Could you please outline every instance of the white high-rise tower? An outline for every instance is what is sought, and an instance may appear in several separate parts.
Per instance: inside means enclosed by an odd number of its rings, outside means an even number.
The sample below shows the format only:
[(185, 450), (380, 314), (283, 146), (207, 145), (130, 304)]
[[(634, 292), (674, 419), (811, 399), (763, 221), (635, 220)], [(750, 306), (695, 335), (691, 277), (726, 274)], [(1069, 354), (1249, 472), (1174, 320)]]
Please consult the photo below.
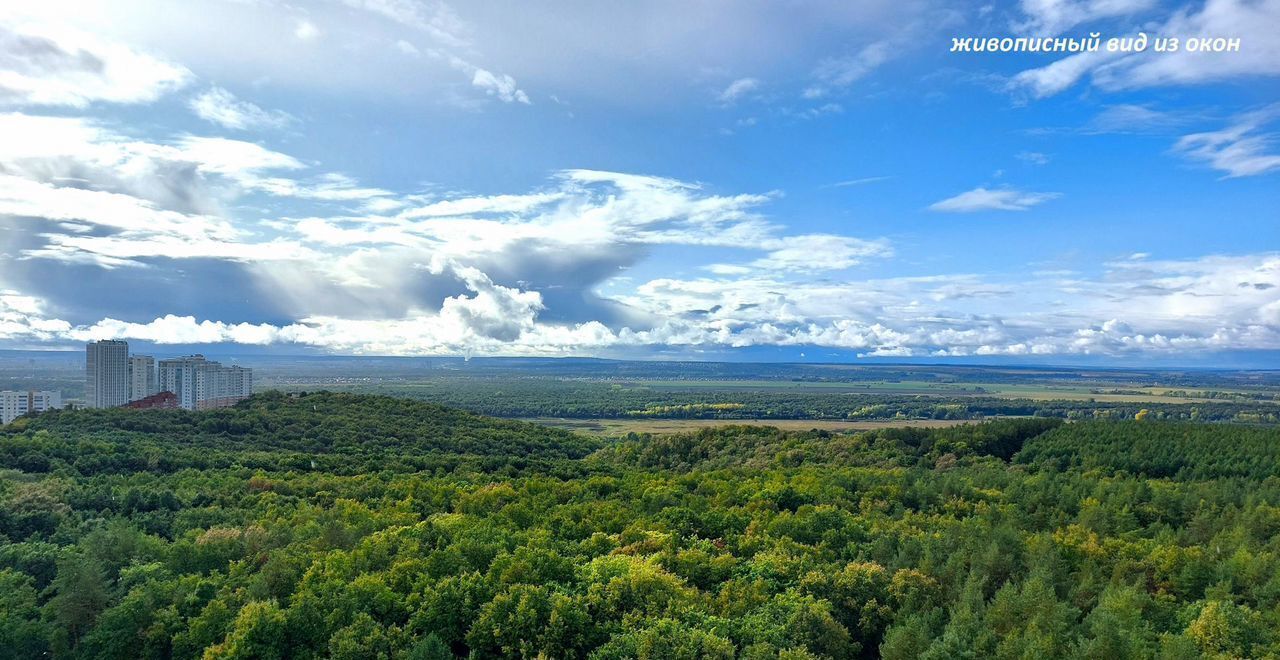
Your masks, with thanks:
[(87, 407), (102, 408), (121, 406), (128, 402), (129, 388), (128, 368), (129, 364), (127, 342), (118, 340), (103, 340), (86, 344), (86, 374), (85, 397)]

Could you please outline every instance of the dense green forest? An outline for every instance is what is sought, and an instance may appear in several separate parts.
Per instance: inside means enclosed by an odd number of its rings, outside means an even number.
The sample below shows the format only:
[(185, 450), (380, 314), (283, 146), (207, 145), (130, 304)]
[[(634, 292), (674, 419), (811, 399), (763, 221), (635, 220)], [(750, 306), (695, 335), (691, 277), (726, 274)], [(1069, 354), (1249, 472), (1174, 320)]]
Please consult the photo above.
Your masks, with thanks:
[(330, 393), (290, 396), (270, 392), (219, 411), (63, 411), (20, 420), (0, 430), (0, 650), (16, 658), (848, 658), (1121, 658), (1274, 657), (1280, 653), (1280, 433), (1276, 427), (1157, 421), (1005, 420), (938, 429), (900, 428), (848, 434), (731, 426), (672, 436), (632, 436), (614, 443), (406, 400)]
[(582, 381), (541, 378), (495, 378), (439, 377), (410, 384), (382, 383), (328, 384), (325, 389), (420, 399), (497, 417), (636, 418), (690, 418), (747, 421), (755, 419), (823, 419), (878, 420), (905, 417), (915, 419), (980, 419), (997, 416), (1036, 416), (1069, 419), (1131, 419), (1144, 409), (1154, 419), (1193, 421), (1231, 421), (1249, 423), (1280, 423), (1280, 408), (1275, 401), (1218, 400), (1209, 402), (1123, 402), (1100, 400), (1078, 400), (1011, 398), (942, 390), (926, 394), (890, 394), (792, 388), (711, 387), (648, 387), (596, 381)]

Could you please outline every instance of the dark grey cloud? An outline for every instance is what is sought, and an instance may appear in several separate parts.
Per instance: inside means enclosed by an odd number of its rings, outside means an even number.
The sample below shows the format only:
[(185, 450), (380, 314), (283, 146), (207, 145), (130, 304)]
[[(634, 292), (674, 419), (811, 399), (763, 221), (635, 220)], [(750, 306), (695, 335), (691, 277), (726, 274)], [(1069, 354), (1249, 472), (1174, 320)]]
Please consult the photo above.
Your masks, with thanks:
[(21, 34), (0, 26), (0, 70), (10, 70), (29, 74), (44, 75), (68, 72), (102, 73), (106, 64), (102, 59), (90, 52), (78, 49), (71, 50), (65, 49), (52, 40), (45, 37)]

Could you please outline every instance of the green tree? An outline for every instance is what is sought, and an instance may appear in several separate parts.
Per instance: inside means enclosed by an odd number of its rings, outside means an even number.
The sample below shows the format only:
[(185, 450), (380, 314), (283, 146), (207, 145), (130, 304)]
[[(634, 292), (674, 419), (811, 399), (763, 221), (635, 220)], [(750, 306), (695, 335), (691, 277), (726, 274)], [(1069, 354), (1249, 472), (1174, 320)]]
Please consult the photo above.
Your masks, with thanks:
[(204, 654), (205, 660), (273, 660), (284, 657), (286, 651), (289, 647), (286, 635), (287, 625), (285, 613), (272, 601), (254, 601), (245, 605), (237, 615), (230, 631), (222, 642), (207, 649)]
[(59, 628), (58, 646), (64, 650), (74, 648), (93, 625), (108, 603), (108, 589), (101, 568), (91, 559), (79, 554), (67, 554), (58, 564), (58, 572), (51, 586), (53, 595), (45, 606), (46, 613)]
[(9, 569), (0, 569), (0, 649), (5, 649), (16, 658), (32, 658), (44, 656), (50, 651), (49, 627), (41, 620), (37, 594), (32, 577)]

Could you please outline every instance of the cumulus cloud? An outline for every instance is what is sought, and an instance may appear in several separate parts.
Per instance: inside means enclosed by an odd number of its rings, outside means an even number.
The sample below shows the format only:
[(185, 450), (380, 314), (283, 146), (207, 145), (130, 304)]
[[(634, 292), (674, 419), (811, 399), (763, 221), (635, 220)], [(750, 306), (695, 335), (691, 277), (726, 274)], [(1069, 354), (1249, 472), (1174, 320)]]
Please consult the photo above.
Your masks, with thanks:
[[(151, 281), (181, 282), (184, 299), (213, 300), (228, 283), (256, 292), (253, 319), (211, 319), (169, 312), (154, 316), (54, 319), (81, 334), (123, 333), (135, 337), (223, 337), (219, 341), (309, 342), (346, 347), (336, 335), (354, 328), (379, 328), (411, 343), (396, 347), (386, 339), (377, 351), (444, 351), (472, 344), (482, 351), (527, 341), (539, 351), (567, 350), (560, 342), (583, 337), (603, 345), (658, 340), (654, 328), (663, 323), (652, 311), (599, 295), (594, 289), (657, 250), (671, 246), (714, 247), (745, 252), (748, 271), (795, 274), (844, 269), (892, 253), (886, 241), (829, 234), (791, 234), (759, 213), (773, 193), (721, 195), (708, 192), (701, 185), (663, 177), (589, 170), (558, 172), (545, 188), (517, 194), (435, 196), (391, 193), (334, 173), (311, 174), (312, 165), (250, 141), (184, 134), (162, 143), (128, 137), (92, 120), (0, 114), (0, 127), (23, 138), (0, 144), (0, 217), (11, 219), (22, 242), (13, 246), (19, 258), (0, 264), (0, 282), (24, 282), (29, 296), (57, 300), (60, 309), (86, 308), (88, 291), (60, 273), (86, 273), (101, 289), (136, 287), (138, 271)], [(238, 216), (240, 199), (303, 199), (328, 212), (306, 217), (276, 217), (255, 223)], [(407, 331), (423, 323), (434, 329), (431, 337), (411, 338)], [(148, 297), (161, 310), (173, 298), (165, 294)], [(296, 323), (262, 325), (264, 318), (296, 318)], [(675, 335), (694, 341), (695, 329), (681, 327)]]
[(240, 100), (230, 92), (220, 87), (214, 86), (189, 100), (188, 105), (195, 114), (201, 118), (229, 129), (241, 130), (261, 128), (280, 128), (294, 120), (290, 115), (281, 111), (267, 111), (250, 102)]
[[(1103, 266), (1102, 274), (1055, 273), (1027, 277), (959, 274), (876, 279), (841, 272), (894, 254), (886, 239), (793, 230), (765, 214), (778, 192), (721, 192), (706, 184), (651, 175), (582, 169), (561, 171), (529, 190), (483, 194), (393, 191), (370, 187), (281, 151), (251, 141), (191, 135), (146, 140), (92, 120), (13, 113), (1, 115), (0, 216), (8, 229), (0, 271), (0, 337), (7, 345), (33, 345), (112, 337), (176, 343), (296, 344), (343, 352), (390, 354), (591, 354), (640, 346), (737, 347), (758, 345), (821, 346), (875, 355), (944, 355), (1113, 353), (1280, 347), (1280, 255), (1223, 256), (1193, 260), (1130, 259)], [(936, 210), (1024, 210), (1055, 194), (979, 188), (935, 204)], [(135, 290), (151, 285), (146, 307), (101, 312), (103, 292)], [(657, 252), (680, 255), (675, 262), (702, 276), (671, 272), (645, 278), (636, 267)], [(1266, 124), (1256, 122), (1233, 140), (1247, 139)], [(616, 286), (624, 274), (635, 277), (634, 285)], [(1227, 143), (1201, 139), (1194, 148)], [(196, 314), (182, 300), (201, 301)], [(273, 205), (287, 199), (286, 213)]]
[(510, 75), (502, 74), (496, 74), (481, 68), (475, 68), (472, 79), (472, 85), (483, 90), (488, 94), (496, 97), (506, 103), (518, 102), (527, 105), (531, 103), (529, 98), (525, 92), (517, 87), (517, 83)]
[[(967, 274), (881, 279), (833, 278), (828, 275), (893, 254), (889, 242), (835, 234), (793, 234), (760, 213), (773, 194), (715, 194), (698, 184), (662, 177), (591, 170), (564, 170), (540, 190), (498, 195), (399, 195), (385, 191), (386, 210), (274, 220), (271, 236), (221, 214), (173, 210), (164, 195), (145, 196), (120, 163), (145, 162), (148, 169), (183, 163), (196, 181), (222, 181), (249, 193), (311, 194), (317, 203), (341, 205), (362, 198), (359, 183), (334, 174), (298, 179), (311, 168), (293, 157), (242, 141), (184, 136), (167, 145), (133, 141), (91, 122), (12, 115), (2, 120), (50, 136), (0, 145), (0, 216), (43, 224), (40, 241), (0, 267), (0, 281), (23, 281), (35, 290), (8, 289), (0, 298), (0, 338), (13, 346), (119, 336), (161, 343), (297, 344), (344, 352), (379, 354), (592, 354), (641, 346), (736, 347), (759, 345), (821, 346), (880, 356), (1094, 354), (1280, 347), (1280, 255), (1266, 254), (1184, 260), (1128, 259), (1111, 264), (1097, 277), (1052, 272), (1014, 280)], [(220, 318), (177, 313), (73, 319), (47, 312), (49, 295), (67, 309), (67, 290), (23, 274), (35, 264), (53, 260), (67, 268), (99, 268), (104, 287), (119, 273), (148, 271), (147, 278), (178, 278), (180, 271), (211, 260), (240, 269), (191, 281), (192, 286), (213, 286), (229, 277), (245, 277), (288, 322), (230, 316)], [(652, 278), (606, 296), (597, 291), (654, 248), (714, 247), (750, 255), (737, 263), (704, 263), (708, 278)], [(940, 202), (944, 210), (1027, 209), (1051, 194), (981, 189)], [(73, 163), (94, 185), (65, 187), (49, 163)], [(210, 300), (214, 292), (186, 289), (185, 295)]]
[(1024, 211), (1042, 203), (1059, 197), (1061, 193), (1047, 192), (1025, 192), (1010, 188), (994, 189), (979, 187), (937, 202), (928, 207), (931, 211), (961, 213), (998, 210), (1003, 211)]
[(21, 106), (64, 106), (82, 108), (94, 102), (127, 103), (147, 103), (186, 84), (191, 78), (190, 72), (183, 67), (80, 32), (29, 25), (17, 28), (0, 25), (0, 105)]
[(304, 181), (274, 174), (307, 168), (297, 159), (250, 142), (186, 135), (166, 144), (128, 138), (94, 121), (63, 117), (42, 117), (10, 112), (0, 115), (0, 177), (0, 216), (43, 223), (44, 229), (31, 236), (41, 240), (20, 250), (23, 259), (49, 259), (72, 263), (92, 263), (103, 267), (142, 266), (149, 257), (176, 259), (203, 257), (238, 261), (307, 259), (313, 255), (297, 241), (278, 237), (262, 239), (228, 217), (227, 202), (249, 192), (327, 201), (366, 201), (383, 197), (386, 191), (361, 187), (353, 179), (329, 172)]
[(330, 200), (366, 200), (390, 194), (384, 190), (362, 187), (352, 179), (338, 173), (323, 173), (308, 181), (274, 175), (308, 168), (296, 158), (251, 142), (218, 137), (184, 135), (162, 143), (130, 138), (99, 122), (83, 118), (38, 116), (19, 113), (0, 113), (0, 166), (8, 173), (60, 187), (90, 187), (96, 190), (129, 194), (170, 210), (215, 213), (219, 207), (213, 187), (230, 182), (242, 189), (283, 196)]
[[(1128, 260), (1113, 264), (1097, 279), (1057, 278), (1002, 283), (974, 275), (912, 277), (854, 282), (793, 281), (744, 273), (716, 279), (656, 279), (638, 286), (624, 302), (659, 313), (664, 321), (649, 328), (609, 327), (597, 321), (563, 322), (545, 321), (546, 307), (539, 293), (498, 285), (477, 269), (452, 263), (441, 264), (441, 273), (462, 283), (467, 292), (449, 297), (437, 312), (420, 311), (398, 318), (362, 319), (316, 315), (285, 325), (224, 322), (169, 315), (140, 324), (109, 319), (81, 326), (41, 315), (41, 302), (9, 292), (0, 296), (0, 337), (10, 340), (122, 337), (174, 343), (229, 342), (252, 344), (298, 343), (344, 352), (380, 354), (590, 354), (603, 350), (642, 346), (740, 347), (758, 345), (822, 346), (881, 356), (1056, 355), (1118, 355), (1127, 353), (1280, 348), (1280, 255), (1271, 253), (1174, 261)], [(1047, 289), (1064, 298), (1061, 309), (1047, 309), (1031, 291)], [(951, 308), (959, 299), (967, 303), (964, 313)]]

